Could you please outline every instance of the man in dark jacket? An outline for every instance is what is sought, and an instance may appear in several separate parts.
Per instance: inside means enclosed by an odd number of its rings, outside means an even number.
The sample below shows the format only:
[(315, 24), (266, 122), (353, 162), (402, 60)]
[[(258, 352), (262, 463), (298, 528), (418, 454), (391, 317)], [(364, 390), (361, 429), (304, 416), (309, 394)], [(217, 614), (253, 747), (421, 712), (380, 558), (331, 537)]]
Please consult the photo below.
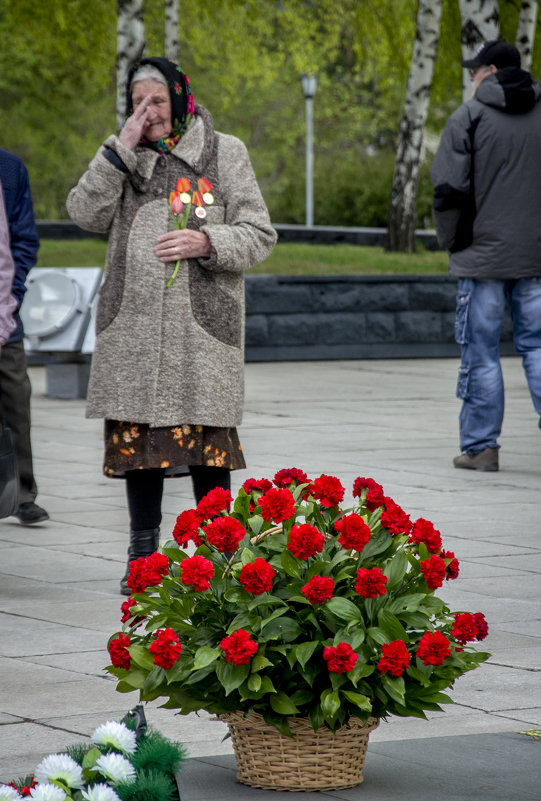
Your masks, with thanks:
[(456, 395), (463, 400), (460, 416), (460, 444), (462, 453), (454, 459), (454, 467), (486, 471), (498, 471), (498, 438), (501, 432), (504, 410), (504, 389), (499, 353), (500, 330), (507, 300), (510, 306), (516, 351), (521, 357), (536, 413), (541, 414), (541, 86), (521, 66), (520, 54), (514, 46), (500, 40), (483, 43), (472, 59), (461, 63), (471, 71), (473, 97), (452, 114), (445, 127), (431, 171), (434, 188), (434, 213), (439, 243), (450, 251), (449, 272), (458, 277), (458, 289), (455, 337), (462, 350)]
[(36, 263), (39, 242), (35, 224), (32, 201), (27, 170), (21, 159), (0, 148), (0, 180), (3, 192), (9, 228), (11, 249), (15, 270), (12, 293), (18, 303), (15, 315), (16, 327), (6, 344), (2, 348), (0, 359), (0, 379), (2, 411), (5, 419), (13, 434), (20, 484), (20, 505), (16, 515), (22, 525), (31, 525), (48, 519), (48, 513), (35, 503), (37, 489), (34, 476), (30, 436), (30, 399), (31, 389), (26, 366), (26, 359), (23, 344), (23, 328), (18, 312), (26, 289), (25, 283), (28, 272)]

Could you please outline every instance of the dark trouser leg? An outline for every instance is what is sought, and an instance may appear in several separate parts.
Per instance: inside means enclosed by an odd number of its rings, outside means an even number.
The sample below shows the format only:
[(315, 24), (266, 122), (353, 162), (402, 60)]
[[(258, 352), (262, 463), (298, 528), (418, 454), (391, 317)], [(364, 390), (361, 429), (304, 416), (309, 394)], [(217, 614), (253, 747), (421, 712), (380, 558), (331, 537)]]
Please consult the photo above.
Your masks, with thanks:
[(34, 477), (30, 433), (31, 424), (30, 411), (30, 405), (31, 387), (27, 372), (26, 358), (22, 341), (3, 346), (0, 358), (0, 380), (2, 409), (7, 424), (12, 431), (20, 482), (20, 503), (34, 502), (37, 494), (37, 489)]
[(130, 561), (147, 556), (155, 552), (159, 544), (159, 527), (161, 520), (161, 506), (165, 471), (161, 469), (150, 469), (148, 470), (135, 470), (126, 472), (126, 485), (128, 505), (130, 520), (130, 542), (128, 550), (128, 562), (126, 572), (120, 583), (121, 593), (129, 596), (130, 590), (127, 584)]
[(227, 468), (196, 465), (198, 466), (189, 466), (190, 473), (192, 480), (194, 495), (197, 504), (210, 490), (218, 487), (230, 490), (231, 486), (231, 471)]

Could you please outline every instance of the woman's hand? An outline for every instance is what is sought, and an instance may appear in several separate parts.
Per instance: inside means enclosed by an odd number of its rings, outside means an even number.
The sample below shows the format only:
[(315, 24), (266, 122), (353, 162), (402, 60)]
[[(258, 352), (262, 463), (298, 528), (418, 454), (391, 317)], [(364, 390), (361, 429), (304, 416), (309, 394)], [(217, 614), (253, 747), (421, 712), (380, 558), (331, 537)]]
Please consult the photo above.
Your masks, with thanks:
[(141, 138), (144, 130), (148, 122), (149, 114), (149, 109), (153, 95), (148, 94), (137, 106), (131, 116), (127, 119), (119, 136), (119, 141), (131, 150), (134, 150)]
[(202, 232), (187, 229), (171, 231), (158, 237), (156, 246), (154, 251), (157, 258), (164, 263), (173, 262), (184, 259), (195, 258), (209, 258), (211, 251), (211, 245), (208, 236)]

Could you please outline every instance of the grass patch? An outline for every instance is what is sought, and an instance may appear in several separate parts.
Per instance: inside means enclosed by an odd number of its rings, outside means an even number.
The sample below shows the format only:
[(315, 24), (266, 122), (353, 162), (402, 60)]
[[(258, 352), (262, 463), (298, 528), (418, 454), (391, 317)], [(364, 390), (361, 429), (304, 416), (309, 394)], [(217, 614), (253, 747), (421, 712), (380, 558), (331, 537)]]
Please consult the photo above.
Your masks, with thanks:
[[(380, 247), (369, 247), (343, 244), (331, 245), (318, 245), (298, 243), (285, 243), (277, 245), (267, 260), (249, 272), (260, 274), (296, 275), (332, 275), (355, 274), (373, 275), (384, 274), (430, 274), (447, 272), (448, 257), (444, 251), (428, 251), (421, 248), (414, 254), (388, 253)], [(43, 239), (39, 253), (38, 267), (103, 266), (105, 260), (106, 242), (98, 239), (68, 240)]]

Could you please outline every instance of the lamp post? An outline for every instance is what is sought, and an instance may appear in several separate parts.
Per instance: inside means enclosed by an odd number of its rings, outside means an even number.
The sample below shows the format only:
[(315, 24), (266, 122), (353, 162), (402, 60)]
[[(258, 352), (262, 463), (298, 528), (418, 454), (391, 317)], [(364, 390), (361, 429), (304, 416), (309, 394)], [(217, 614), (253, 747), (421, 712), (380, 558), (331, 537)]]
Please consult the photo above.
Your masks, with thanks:
[(316, 93), (317, 81), (316, 76), (303, 74), (301, 78), (303, 92), (305, 97), (306, 113), (306, 226), (313, 226), (314, 222), (313, 189), (313, 99)]

